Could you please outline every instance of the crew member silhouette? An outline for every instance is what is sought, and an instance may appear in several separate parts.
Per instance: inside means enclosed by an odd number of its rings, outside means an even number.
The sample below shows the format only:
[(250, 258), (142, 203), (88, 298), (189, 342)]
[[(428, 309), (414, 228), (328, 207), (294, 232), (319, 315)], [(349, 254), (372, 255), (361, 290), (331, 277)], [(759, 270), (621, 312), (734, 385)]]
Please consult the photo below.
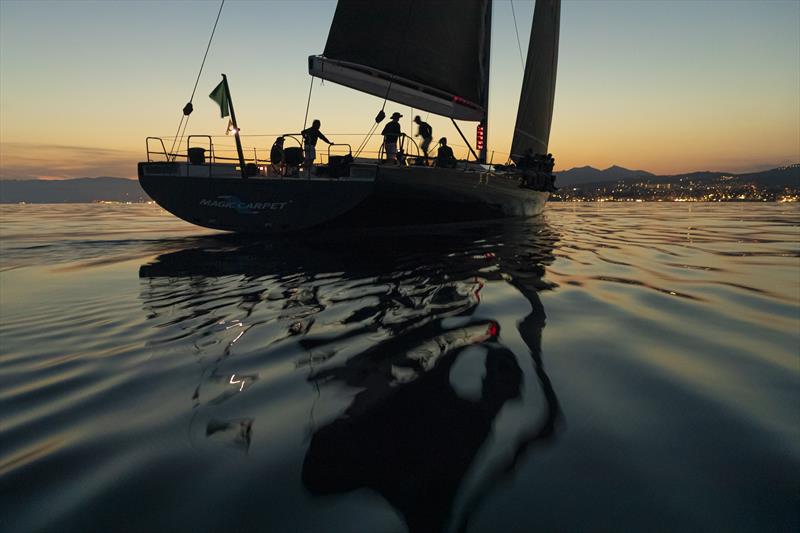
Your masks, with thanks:
[(417, 137), (421, 137), (422, 141), (420, 144), (420, 149), (422, 150), (426, 166), (428, 163), (428, 154), (430, 145), (432, 141), (432, 127), (427, 123), (421, 120), (421, 118), (418, 114), (414, 119), (414, 121), (418, 126), (418, 130)]
[(387, 161), (399, 165), (397, 143), (398, 145), (398, 140), (402, 134), (401, 128), (399, 120), (403, 116), (398, 112), (394, 112), (391, 117), (391, 120), (383, 127), (382, 134), (384, 138), (384, 148)]

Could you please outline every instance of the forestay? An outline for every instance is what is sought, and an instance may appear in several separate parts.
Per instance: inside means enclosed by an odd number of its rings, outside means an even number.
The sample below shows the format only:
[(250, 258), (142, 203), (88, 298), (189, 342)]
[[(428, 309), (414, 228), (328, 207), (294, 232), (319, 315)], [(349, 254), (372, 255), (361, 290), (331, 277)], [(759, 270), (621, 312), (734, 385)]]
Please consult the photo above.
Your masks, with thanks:
[(511, 157), (517, 163), (530, 148), (536, 154), (547, 154), (554, 100), (557, 65), (561, 0), (536, 0), (534, 15), (519, 106), (512, 145)]
[(487, 106), (487, 81), (489, 73), (490, 0), (442, 0), (435, 2), (420, 0), (394, 0), (389, 4), (372, 0), (339, 0), (323, 55), (309, 57), (309, 71), (311, 75), (405, 105), (457, 119), (483, 121)]

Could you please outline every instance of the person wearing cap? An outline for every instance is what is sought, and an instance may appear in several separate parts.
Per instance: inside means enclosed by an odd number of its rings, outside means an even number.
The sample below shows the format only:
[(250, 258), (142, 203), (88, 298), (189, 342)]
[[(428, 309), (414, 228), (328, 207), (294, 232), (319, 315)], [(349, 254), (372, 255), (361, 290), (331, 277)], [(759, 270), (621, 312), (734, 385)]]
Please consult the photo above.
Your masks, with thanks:
[(426, 166), (428, 163), (428, 152), (432, 139), (432, 127), (427, 123), (421, 120), (421, 118), (418, 114), (414, 119), (414, 121), (418, 126), (418, 130), (417, 137), (421, 137), (422, 139), (420, 146), (424, 156)]
[(443, 136), (439, 141), (440, 145), (438, 149), (436, 161), (436, 166), (442, 168), (455, 168), (457, 161), (451, 148), (447, 144), (447, 139)]
[(391, 120), (385, 126), (382, 131), (382, 134), (384, 138), (384, 148), (387, 160), (387, 161), (391, 161), (395, 164), (399, 164), (397, 157), (397, 145), (399, 137), (402, 135), (401, 127), (399, 121), (402, 116), (399, 112), (394, 112), (391, 117)]

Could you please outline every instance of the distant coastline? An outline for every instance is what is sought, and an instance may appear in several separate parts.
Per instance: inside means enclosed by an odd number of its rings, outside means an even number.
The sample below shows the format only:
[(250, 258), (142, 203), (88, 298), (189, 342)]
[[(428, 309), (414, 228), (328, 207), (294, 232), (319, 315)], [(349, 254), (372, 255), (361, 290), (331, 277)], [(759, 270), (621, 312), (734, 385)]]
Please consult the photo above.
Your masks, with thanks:
[(142, 190), (137, 180), (133, 179), (110, 177), (99, 177), (58, 180), (0, 180), (0, 203), (5, 204), (28, 203), (84, 203), (107, 202), (146, 202), (150, 200), (146, 193)]
[(715, 171), (701, 171), (674, 175), (658, 176), (645, 171), (630, 170), (615, 166), (605, 170), (583, 167), (556, 173), (558, 191), (551, 196), (551, 201), (633, 201), (652, 202), (675, 201), (698, 202), (762, 202), (766, 201), (789, 202), (800, 201), (800, 163), (759, 172), (739, 174)]
[[(656, 202), (670, 201), (795, 202), (800, 201), (800, 163), (764, 171), (742, 174), (713, 171), (704, 171), (665, 176), (658, 176), (643, 170), (632, 170), (617, 166), (602, 170), (591, 167), (580, 167), (556, 173), (558, 191), (551, 196), (551, 201), (624, 201)], [(0, 180), (0, 204), (47, 203), (147, 202), (151, 200), (135, 179), (106, 177), (57, 180)]]

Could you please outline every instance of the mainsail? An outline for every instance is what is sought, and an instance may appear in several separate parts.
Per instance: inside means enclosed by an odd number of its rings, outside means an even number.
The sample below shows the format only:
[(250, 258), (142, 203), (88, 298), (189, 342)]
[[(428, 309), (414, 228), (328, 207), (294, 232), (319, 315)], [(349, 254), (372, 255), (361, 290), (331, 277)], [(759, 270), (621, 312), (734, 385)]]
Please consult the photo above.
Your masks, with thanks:
[(423, 0), (394, 0), (390, 3), (373, 0), (339, 0), (323, 56), (309, 56), (309, 73), (314, 76), (405, 105), (456, 119), (484, 121), (488, 102), (490, 18), (490, 0), (440, 0), (434, 3)]
[(555, 90), (559, 36), (560, 0), (536, 0), (534, 15), (522, 88), (511, 151), (511, 158), (517, 163), (530, 148), (534, 154), (547, 154), (551, 125)]

